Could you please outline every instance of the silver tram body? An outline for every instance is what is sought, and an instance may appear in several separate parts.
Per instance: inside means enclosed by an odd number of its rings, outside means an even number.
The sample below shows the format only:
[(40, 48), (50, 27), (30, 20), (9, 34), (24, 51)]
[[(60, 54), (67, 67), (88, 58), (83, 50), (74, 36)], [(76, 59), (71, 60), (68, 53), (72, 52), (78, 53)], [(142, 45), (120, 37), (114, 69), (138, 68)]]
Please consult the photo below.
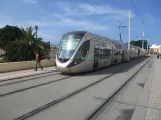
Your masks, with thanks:
[[(56, 70), (65, 73), (78, 73), (90, 71), (101, 68), (127, 61), (128, 57), (127, 54), (128, 56), (127, 44), (122, 44), (124, 43), (114, 40), (109, 39), (111, 38), (106, 38), (89, 32), (83, 31), (73, 31), (75, 32), (71, 32), (64, 34), (60, 42), (56, 57)], [(130, 45), (130, 60), (137, 58), (141, 56), (141, 48)]]

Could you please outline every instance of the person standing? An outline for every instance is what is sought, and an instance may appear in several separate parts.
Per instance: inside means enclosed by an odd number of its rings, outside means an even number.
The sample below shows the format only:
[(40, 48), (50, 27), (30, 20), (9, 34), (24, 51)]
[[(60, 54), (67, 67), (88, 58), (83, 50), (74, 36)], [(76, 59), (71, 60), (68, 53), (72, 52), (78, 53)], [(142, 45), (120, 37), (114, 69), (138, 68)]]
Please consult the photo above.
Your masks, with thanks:
[(35, 71), (37, 71), (37, 64), (40, 64), (38, 65), (42, 68), (40, 69), (43, 70), (43, 68), (40, 63), (41, 61), (41, 59), (38, 51), (37, 50), (35, 56), (36, 54), (36, 59), (35, 63), (36, 61), (35, 66)]

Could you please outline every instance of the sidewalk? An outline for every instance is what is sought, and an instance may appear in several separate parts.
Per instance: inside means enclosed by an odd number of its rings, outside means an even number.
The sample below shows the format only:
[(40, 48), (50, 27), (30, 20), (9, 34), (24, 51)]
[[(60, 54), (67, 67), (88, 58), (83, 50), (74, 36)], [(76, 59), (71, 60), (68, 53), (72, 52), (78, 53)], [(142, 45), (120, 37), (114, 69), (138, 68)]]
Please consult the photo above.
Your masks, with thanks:
[(153, 77), (151, 83), (151, 89), (149, 99), (147, 111), (146, 115), (145, 120), (161, 120), (161, 60), (159, 59), (155, 59), (154, 62), (154, 68)]
[(39, 67), (38, 70), (39, 71), (34, 71), (34, 69), (25, 70), (17, 71), (2, 73), (0, 73), (0, 81), (9, 79), (20, 78), (30, 76), (41, 74), (53, 72), (57, 71), (56, 70), (54, 66), (52, 67), (45, 67), (42, 71)]

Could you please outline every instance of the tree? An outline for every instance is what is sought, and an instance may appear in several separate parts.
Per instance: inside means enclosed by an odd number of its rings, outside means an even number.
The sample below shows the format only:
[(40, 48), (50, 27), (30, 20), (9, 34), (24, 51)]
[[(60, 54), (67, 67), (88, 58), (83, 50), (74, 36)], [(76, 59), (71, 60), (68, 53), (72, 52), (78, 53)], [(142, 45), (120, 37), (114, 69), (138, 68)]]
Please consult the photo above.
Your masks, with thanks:
[(36, 24), (35, 26), (36, 34), (36, 41), (37, 39), (37, 32), (39, 28)]
[[(132, 45), (137, 46), (141, 48), (142, 48), (142, 43), (143, 41), (143, 40), (133, 41), (133, 40), (129, 43)], [(143, 48), (146, 49), (147, 49), (147, 43), (148, 45), (147, 40), (144, 40), (144, 46)], [(148, 47), (149, 49), (149, 44)]]
[(40, 57), (41, 55), (43, 60), (44, 56), (45, 58), (46, 52), (45, 53), (44, 48), (42, 44), (42, 38), (39, 38), (35, 39), (36, 32), (33, 31), (33, 27), (29, 26), (31, 27), (29, 27), (25, 29), (22, 27), (21, 26), (22, 37), (21, 35), (21, 40), (18, 40), (14, 41), (7, 45), (7, 53), (6, 55), (8, 60), (10, 61), (14, 61), (29, 60), (34, 60), (35, 58), (35, 53), (37, 49), (40, 53)]
[(33, 32), (33, 28), (30, 26), (28, 29), (27, 27), (25, 31), (22, 27), (23, 35), (24, 33), (23, 37), (24, 36), (23, 40), (24, 39), (30, 47), (31, 51), (29, 50), (27, 51), (31, 52), (33, 52), (28, 54), (32, 54), (35, 53), (38, 49), (40, 52), (41, 56), (44, 56), (46, 54), (44, 50), (44, 48), (42, 44), (42, 40), (44, 39), (40, 38), (37, 38), (35, 39), (36, 32)]
[[(8, 25), (0, 29), (0, 44), (1, 42), (0, 46), (4, 46), (5, 44), (6, 56), (7, 60), (10, 61), (15, 61), (30, 60), (34, 60), (35, 58), (35, 53), (37, 49), (40, 53), (41, 58), (42, 56), (42, 59), (46, 58), (47, 54), (47, 53), (44, 48), (46, 45), (42, 38), (38, 38), (37, 36), (38, 26), (35, 26), (35, 30), (34, 32), (34, 28), (31, 26), (25, 29), (22, 26), (21, 28), (14, 26), (10, 26)], [(36, 39), (35, 37), (36, 35)]]
[[(0, 48), (2, 48), (2, 40), (0, 38)], [(0, 29), (0, 36), (1, 34), (1, 27)]]
[(29, 53), (30, 49), (31, 50), (29, 45), (25, 43), (27, 42), (22, 40), (20, 41), (15, 41), (11, 42), (8, 46), (7, 44), (6, 51), (7, 49), (6, 56), (7, 60), (10, 62), (15, 61), (19, 61), (32, 60), (34, 56), (30, 54)]
[(21, 40), (22, 34), (21, 29), (19, 27), (6, 25), (5, 27), (1, 28), (0, 33), (0, 44), (1, 42), (0, 46), (3, 48), (4, 48), (10, 43), (13, 41), (17, 40)]

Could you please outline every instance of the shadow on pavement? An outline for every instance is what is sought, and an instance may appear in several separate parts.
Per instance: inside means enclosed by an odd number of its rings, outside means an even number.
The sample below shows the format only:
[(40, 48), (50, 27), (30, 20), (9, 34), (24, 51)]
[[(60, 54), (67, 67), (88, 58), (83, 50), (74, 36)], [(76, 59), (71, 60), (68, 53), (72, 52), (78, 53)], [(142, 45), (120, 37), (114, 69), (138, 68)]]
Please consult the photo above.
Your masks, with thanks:
[(129, 62), (126, 62), (115, 65), (109, 66), (108, 67), (99, 69), (92, 71), (84, 73), (70, 74), (60, 73), (64, 75), (79, 76), (89, 76), (94, 75), (92, 76), (97, 75), (110, 74), (121, 73), (126, 72), (130, 70), (134, 67), (139, 64), (145, 60), (146, 60), (150, 57), (148, 56), (145, 57), (136, 59)]
[(140, 87), (144, 88), (145, 83), (138, 83), (136, 84), (140, 86)]
[(134, 109), (122, 109), (124, 110), (120, 110), (120, 115), (115, 119), (118, 120), (131, 120), (132, 116), (134, 112)]

